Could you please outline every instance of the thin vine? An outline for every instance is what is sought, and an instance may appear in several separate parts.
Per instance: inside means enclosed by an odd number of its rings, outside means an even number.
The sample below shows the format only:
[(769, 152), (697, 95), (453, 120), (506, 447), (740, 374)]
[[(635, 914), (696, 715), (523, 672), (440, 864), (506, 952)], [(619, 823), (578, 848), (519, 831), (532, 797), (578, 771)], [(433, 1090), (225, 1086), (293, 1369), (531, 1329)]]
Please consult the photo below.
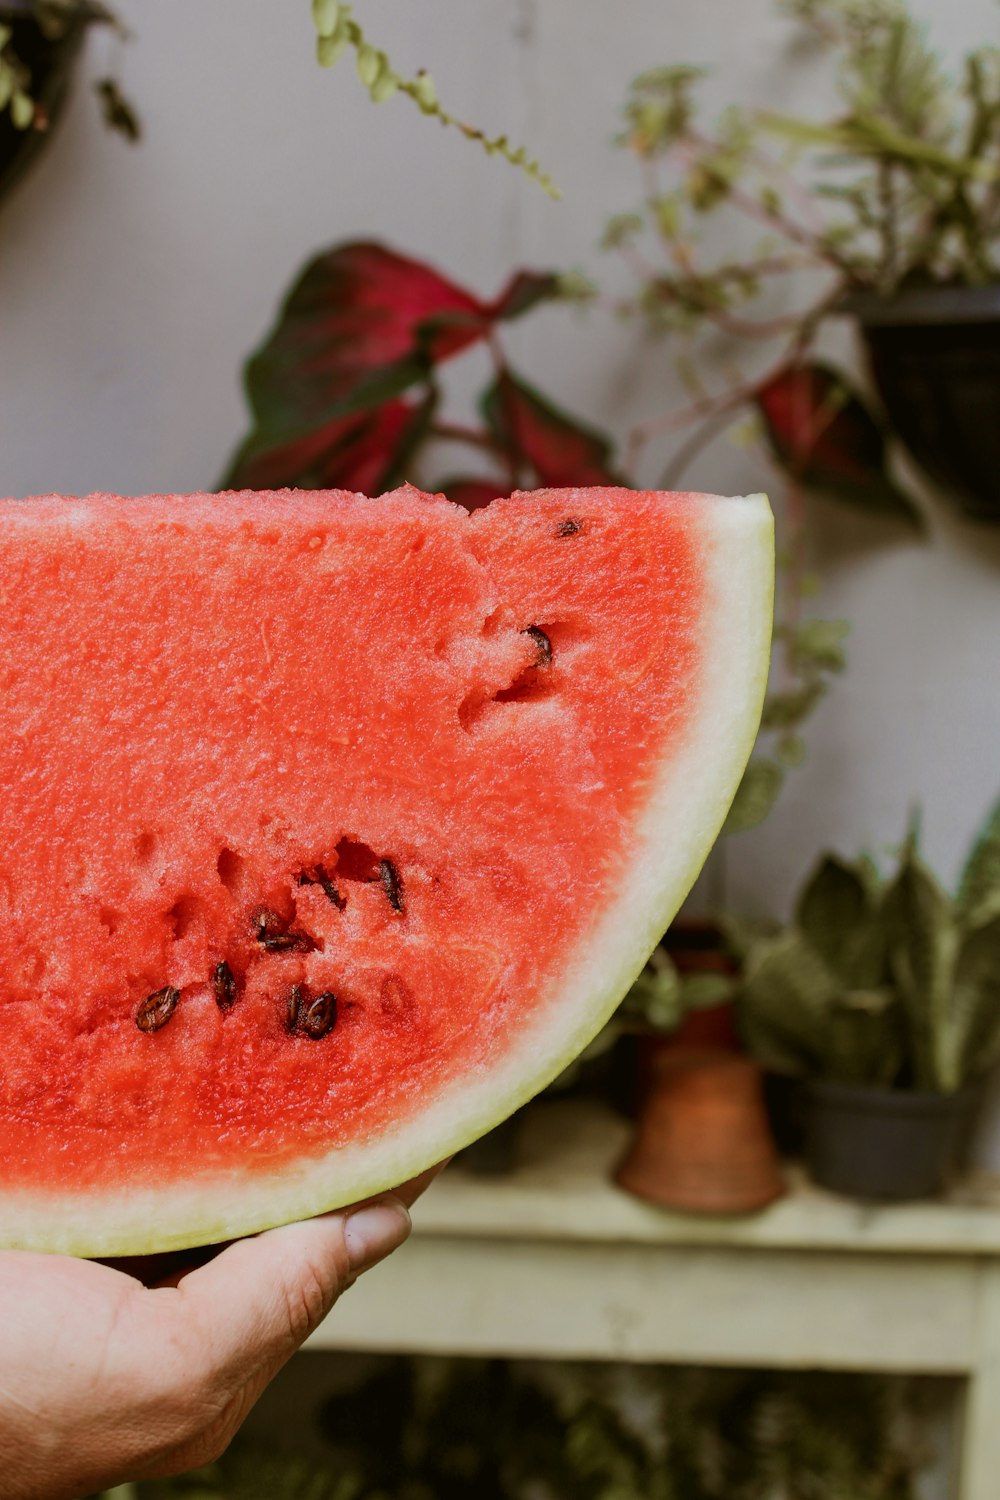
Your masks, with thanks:
[(477, 141), (489, 156), (498, 155), (533, 179), (553, 199), (561, 198), (561, 192), (536, 160), (530, 158), (524, 146), (514, 148), (506, 135), (490, 136), (479, 128), (464, 122), (444, 109), (439, 100), (433, 79), (426, 70), (420, 70), (412, 79), (400, 74), (392, 65), (385, 51), (371, 42), (352, 13), (352, 6), (343, 0), (312, 0), (312, 14), (317, 36), (317, 60), (326, 68), (334, 66), (349, 49), (354, 51), (358, 76), (374, 104), (384, 102), (398, 93), (407, 96), (425, 115), (437, 118), (445, 126), (455, 128), (470, 140)]

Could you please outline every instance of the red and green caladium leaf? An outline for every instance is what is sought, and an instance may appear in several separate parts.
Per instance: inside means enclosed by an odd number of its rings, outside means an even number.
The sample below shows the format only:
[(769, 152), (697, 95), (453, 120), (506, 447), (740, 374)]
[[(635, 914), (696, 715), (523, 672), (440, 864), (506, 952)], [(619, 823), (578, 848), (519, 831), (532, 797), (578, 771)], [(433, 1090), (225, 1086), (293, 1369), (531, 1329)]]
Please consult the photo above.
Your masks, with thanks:
[(334, 418), (300, 437), (248, 455), (233, 476), (230, 488), (269, 489), (294, 485), (301, 488), (336, 488), (376, 495), (403, 480), (407, 460), (426, 435), (433, 405), (432, 397), (416, 403), (396, 398), (372, 410)]
[[(316, 470), (317, 454), (325, 455), (325, 469), (329, 469), (333, 453), (359, 429), (348, 419), (394, 402), (411, 387), (427, 382), (434, 366), (487, 337), (497, 322), (518, 316), (558, 292), (558, 279), (550, 274), (519, 272), (493, 302), (482, 301), (424, 264), (373, 242), (339, 245), (310, 262), (295, 283), (268, 338), (246, 365), (246, 389), (255, 425), (233, 461), (224, 483), (232, 488), (256, 483), (263, 472), (282, 484), (303, 484)], [(378, 427), (385, 442), (408, 427), (399, 411)], [(383, 464), (387, 472), (399, 464), (399, 453), (386, 447)], [(346, 471), (337, 468), (325, 482), (347, 485)]]
[(923, 522), (913, 502), (888, 474), (885, 435), (861, 397), (840, 372), (816, 361), (787, 366), (756, 391), (755, 403), (764, 422), (774, 457), (793, 479), (841, 503), (872, 514), (901, 519), (920, 530)]
[(584, 425), (550, 402), (523, 380), (504, 369), (482, 397), (481, 408), (487, 425), (498, 442), (512, 457), (517, 465), (529, 469), (531, 478), (541, 485), (554, 487), (620, 484), (624, 481), (613, 471), (611, 442), (600, 433)]

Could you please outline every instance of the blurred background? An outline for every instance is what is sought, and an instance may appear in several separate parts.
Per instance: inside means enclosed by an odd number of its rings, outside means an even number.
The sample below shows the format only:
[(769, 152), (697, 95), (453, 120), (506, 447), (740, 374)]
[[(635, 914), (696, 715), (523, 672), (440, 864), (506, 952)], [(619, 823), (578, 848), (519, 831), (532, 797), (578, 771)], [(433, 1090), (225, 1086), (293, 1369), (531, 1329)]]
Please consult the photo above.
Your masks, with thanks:
[[(687, 933), (667, 941), (589, 1069), (614, 1120), (590, 1159), (603, 1184), (618, 1157), (621, 1119), (642, 1112), (621, 1070), (649, 1067), (654, 1045), (751, 1054), (768, 1073), (901, 1093), (976, 1096), (959, 1155), (967, 1170), (1000, 1168), (1000, 1114), (991, 1073), (1000, 1036), (1000, 496), (991, 471), (1000, 416), (1000, 17), (992, 0), (911, 0), (906, 8), (771, 0), (366, 0), (353, 15), (389, 59), (347, 51), (331, 72), (317, 66), (309, 0), (172, 0), (168, 7), (114, 0), (118, 25), (0, 0), (0, 26), (40, 26), (57, 52), (66, 25), (79, 28), (82, 53), (51, 63), (73, 80), (61, 119), (41, 100), (41, 72), (21, 117), (0, 132), (0, 489), (9, 494), (212, 490), (221, 483), (350, 482), (358, 475), (335, 458), (305, 460), (266, 439), (275, 382), (261, 379), (249, 411), (240, 371), (270, 336), (283, 298), (318, 253), (361, 241), (423, 264), (494, 311), (489, 315), (510, 367), (529, 391), (468, 443), (479, 396), (495, 375), (495, 348), (484, 337), (435, 366), (450, 424), (473, 461), (455, 463), (446, 430), (363, 471), (427, 484), (458, 474), (503, 489), (505, 474), (773, 494), (784, 566), (772, 710), (739, 824), (720, 844), (689, 908)], [(950, 1470), (950, 1398), (907, 1406), (897, 1387), (809, 1386), (806, 1376), (552, 1375), (562, 1393), (544, 1396), (508, 1367), (477, 1367), (474, 1411), (495, 1402), (526, 1433), (524, 1402), (549, 1435), (538, 1437), (539, 1467), (476, 1468), (488, 1436), (470, 1425), (396, 1490), (399, 1468), (377, 1475), (378, 1493), (863, 1499), (913, 1494), (909, 1467), (923, 1467), (925, 1494), (995, 1494)], [(840, 973), (837, 955), (886, 915), (856, 859), (872, 855), (897, 893), (909, 893), (907, 937), (898, 912), (887, 944), (958, 931), (977, 945), (965, 971), (959, 1041), (913, 1043), (927, 1032), (925, 999), (892, 976)], [(964, 1177), (954, 1220), (890, 1220), (885, 1254), (955, 1255), (955, 1283), (984, 1269), (958, 1253), (979, 1235), (983, 1252), (1000, 1245), (991, 1187)], [(261, 1428), (269, 1441), (345, 1375), (340, 1355), (302, 1355), (292, 1396), (270, 1398)], [(426, 116), (402, 93), (371, 101), (426, 68), (447, 110), (489, 134), (522, 144), (560, 191), (433, 116), (429, 83), (417, 83)], [(420, 1426), (455, 1372), (378, 1374), (381, 1409)], [(674, 1411), (678, 1452), (699, 1451), (676, 1469), (610, 1412)], [(329, 1491), (305, 1471), (266, 1480), (252, 1463), (256, 1493), (373, 1494), (371, 1474)], [(868, 1218), (829, 1220), (815, 1276), (834, 1276)], [(770, 1128), (793, 1155), (802, 1152), (800, 1107), (769, 1095)], [(341, 310), (388, 271), (378, 256), (326, 290)], [(740, 1474), (710, 1445), (753, 1415), (739, 1451), (762, 1454), (758, 1471)], [(845, 1185), (824, 1161), (835, 1204), (940, 1191)], [(852, 1365), (776, 1339), (775, 1364)], [(496, 301), (517, 271), (548, 276), (521, 306)], [(776, 928), (794, 917), (796, 935), (827, 965), (821, 980)], [(919, 873), (897, 852), (919, 808)], [(913, 1365), (912, 1374), (961, 1372), (964, 1353)], [(920, 291), (971, 287), (972, 301), (920, 303)], [(32, 92), (8, 56), (7, 106)], [(321, 33), (346, 24), (336, 6), (315, 6)], [(803, 881), (825, 850), (829, 861), (804, 908)], [(530, 418), (546, 429), (545, 451), (529, 451)], [(37, 154), (15, 181), (16, 157), (30, 138)], [(885, 1412), (885, 1427), (858, 1429), (859, 1413)], [(558, 1172), (536, 1180), (543, 1196), (558, 1191)]]

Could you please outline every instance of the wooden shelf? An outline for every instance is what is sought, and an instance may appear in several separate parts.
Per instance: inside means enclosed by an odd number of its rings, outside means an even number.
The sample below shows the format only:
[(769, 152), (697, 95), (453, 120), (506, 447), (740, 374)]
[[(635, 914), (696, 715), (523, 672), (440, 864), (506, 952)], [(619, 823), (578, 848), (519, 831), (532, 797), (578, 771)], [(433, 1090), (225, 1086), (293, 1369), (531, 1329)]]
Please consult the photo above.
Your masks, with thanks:
[(818, 1191), (792, 1171), (787, 1196), (760, 1215), (721, 1219), (665, 1212), (616, 1189), (609, 1176), (627, 1141), (628, 1126), (608, 1111), (576, 1103), (545, 1103), (529, 1113), (521, 1140), (521, 1165), (509, 1175), (487, 1179), (452, 1165), (415, 1208), (415, 1232), (406, 1246), (352, 1289), (306, 1347), (343, 1349), (949, 1374), (968, 1382), (960, 1500), (996, 1500), (1000, 1457), (1000, 1193), (993, 1179), (966, 1183), (952, 1201), (870, 1208)]
[(761, 1213), (736, 1218), (674, 1213), (645, 1203), (616, 1187), (611, 1175), (627, 1144), (630, 1126), (608, 1109), (575, 1102), (539, 1104), (527, 1113), (516, 1170), (493, 1178), (474, 1174), (454, 1163), (415, 1210), (415, 1233), (461, 1237), (525, 1238), (674, 1245), (711, 1245), (836, 1250), (846, 1252), (1000, 1254), (1000, 1182), (986, 1175), (967, 1181), (950, 1200), (890, 1206), (865, 1205), (818, 1190), (794, 1167), (787, 1172), (789, 1195)]

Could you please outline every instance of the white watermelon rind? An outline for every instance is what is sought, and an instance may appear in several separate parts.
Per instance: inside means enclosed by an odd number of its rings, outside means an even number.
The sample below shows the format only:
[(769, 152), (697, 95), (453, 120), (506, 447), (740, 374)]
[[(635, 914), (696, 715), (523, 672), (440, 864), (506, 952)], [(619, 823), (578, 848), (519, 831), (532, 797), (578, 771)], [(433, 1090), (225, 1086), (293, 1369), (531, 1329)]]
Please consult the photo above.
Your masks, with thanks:
[(637, 827), (634, 853), (587, 939), (577, 944), (570, 963), (504, 1060), (478, 1076), (463, 1076), (416, 1115), (378, 1137), (268, 1172), (256, 1170), (164, 1186), (72, 1195), (24, 1190), (4, 1193), (0, 1246), (99, 1257), (131, 1256), (220, 1242), (355, 1203), (395, 1187), (477, 1139), (551, 1082), (605, 1025), (693, 885), (725, 819), (756, 738), (768, 675), (773, 602), (773, 522), (766, 496), (704, 497), (703, 559), (705, 595), (699, 701), (692, 705), (686, 740), (680, 752), (674, 742)]

